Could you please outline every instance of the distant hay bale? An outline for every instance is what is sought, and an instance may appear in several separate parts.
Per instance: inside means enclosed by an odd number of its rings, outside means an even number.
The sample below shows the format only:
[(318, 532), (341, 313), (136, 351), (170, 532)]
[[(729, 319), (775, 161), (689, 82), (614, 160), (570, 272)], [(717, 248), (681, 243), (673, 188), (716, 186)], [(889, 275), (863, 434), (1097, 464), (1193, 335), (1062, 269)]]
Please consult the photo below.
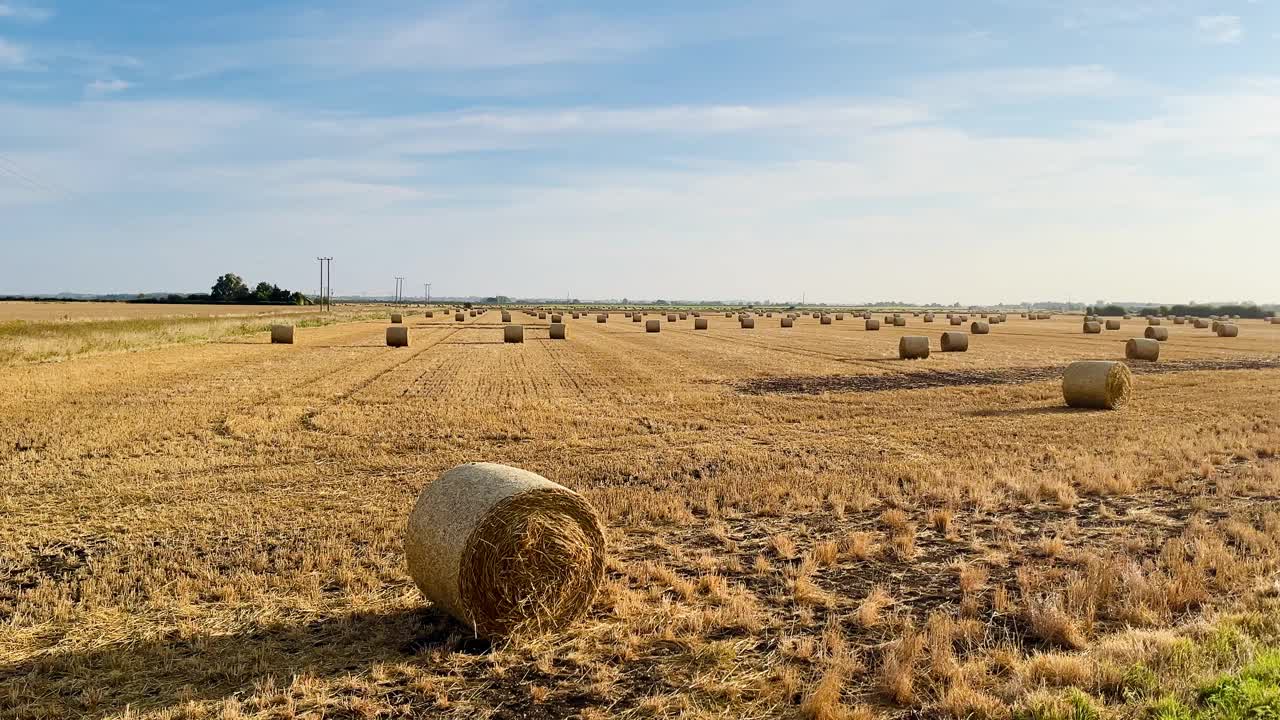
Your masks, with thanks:
[(1224, 323), (1219, 326), (1217, 333), (1218, 337), (1237, 337), (1239, 332), (1239, 327), (1232, 323)]
[(1083, 323), (1083, 334), (1100, 334), (1102, 330), (1101, 324), (1095, 321), (1087, 321)]
[(869, 320), (872, 319), (871, 313), (865, 312), (860, 316), (865, 320)]
[(952, 326), (962, 326), (963, 322), (960, 317), (956, 316), (952, 316), (949, 320), (949, 324)]
[(572, 312), (572, 319), (580, 319), (581, 315), (582, 314), (578, 312), (574, 312), (573, 314)]
[(537, 315), (537, 319), (543, 320), (547, 319), (547, 313), (545, 312), (538, 312)]
[(503, 327), (503, 338), (505, 343), (524, 343), (524, 329), (523, 325), (510, 324)]
[(656, 333), (661, 331), (661, 321), (656, 319), (645, 321), (645, 330), (649, 333)]
[(1196, 319), (1194, 322), (1194, 327), (1197, 329), (1205, 329), (1210, 327), (1210, 322), (1205, 319)]
[(784, 328), (789, 328), (794, 326), (794, 319), (790, 317), (782, 317), (780, 320), (780, 326)]
[(907, 325), (907, 321), (905, 317), (900, 315), (893, 318), (893, 325), (899, 327), (903, 327)]
[(566, 339), (566, 325), (560, 321), (556, 323), (552, 323), (549, 327), (549, 337), (553, 340), (562, 340)]
[(402, 314), (398, 313), (393, 313), (390, 317), (390, 322), (393, 324), (402, 324), (403, 320)]
[(434, 318), (434, 312), (432, 311), (426, 311), (425, 313), (425, 317), (428, 318)]
[(1133, 388), (1132, 373), (1126, 364), (1116, 361), (1078, 361), (1068, 366), (1063, 377), (1063, 394), (1067, 405), (1071, 407), (1101, 409), (1117, 409), (1123, 407), (1130, 399)]
[(990, 326), (988, 322), (978, 321), (973, 321), (970, 326), (970, 333), (976, 335), (985, 334), (989, 334), (990, 330)]
[(755, 322), (753, 317), (748, 316), (740, 319), (740, 327), (743, 329), (753, 329), (755, 326)]
[(820, 318), (821, 314), (821, 313), (817, 312), (813, 312), (812, 311), (811, 316), (814, 320)]
[(767, 312), (765, 316), (767, 318), (771, 318), (773, 317), (773, 313), (771, 312)]
[(734, 315), (730, 312), (725, 312), (724, 315), (725, 318), (730, 318)]
[(455, 312), (455, 321), (462, 322), (466, 319), (464, 313), (460, 312)]
[(293, 325), (277, 324), (271, 326), (270, 342), (273, 344), (294, 344), (294, 332), (295, 328)]
[(680, 320), (684, 320), (688, 319), (688, 313), (686, 312), (681, 312), (683, 313), (679, 313), (679, 318)]
[(928, 358), (930, 350), (928, 337), (923, 336), (901, 336), (899, 344), (899, 355), (900, 359), (921, 359)]
[(694, 330), (707, 330), (709, 327), (709, 323), (708, 319), (704, 318), (696, 318), (694, 324)]
[(632, 312), (624, 312), (624, 318), (631, 318), (633, 314)]
[(476, 317), (477, 315), (477, 311), (475, 310), (470, 310), (468, 314), (472, 317)]
[(835, 320), (839, 321), (843, 321), (845, 318), (845, 314), (843, 313), (836, 313), (835, 316)]
[(1108, 330), (1118, 330), (1121, 328), (1121, 324), (1119, 320), (1113, 319), (1108, 319), (1105, 323), (1105, 328)]
[(676, 313), (669, 313), (667, 316), (667, 322), (676, 322), (678, 317)]
[(640, 313), (634, 313), (632, 316), (632, 321), (637, 323), (642, 322), (643, 318)]
[(1147, 339), (1131, 338), (1126, 342), (1125, 351), (1126, 359), (1150, 361), (1154, 362), (1158, 360), (1160, 352), (1160, 344), (1157, 340)]
[(1187, 319), (1181, 316), (1173, 318), (1174, 325), (1181, 325), (1185, 324)]
[(1124, 314), (1122, 317), (1123, 320), (1131, 320), (1132, 316), (1129, 314)]
[(1160, 318), (1154, 317), (1148, 317), (1147, 320), (1149, 326), (1160, 326), (1161, 322)]
[(1160, 341), (1167, 341), (1169, 336), (1168, 328), (1162, 327), (1149, 326), (1145, 329), (1144, 336), (1145, 338)]
[(408, 347), (409, 343), (409, 335), (407, 326), (391, 326), (386, 329), (386, 344), (391, 347)]
[(880, 321), (875, 319), (866, 319), (864, 322), (864, 327), (866, 331), (878, 331), (880, 328)]
[(941, 350), (944, 352), (963, 352), (967, 351), (969, 343), (969, 337), (967, 333), (956, 331), (943, 332), (941, 339)]
[(552, 314), (550, 317), (550, 323), (563, 323), (563, 316), (560, 314)]
[(832, 317), (828, 315), (822, 315), (820, 318), (820, 325), (828, 325), (832, 324)]
[(930, 313), (926, 313), (923, 317), (923, 322), (930, 323), (934, 322), (934, 314)]
[(531, 471), (490, 463), (471, 463), (448, 470), (422, 490), (406, 524), (405, 555), (410, 575), (424, 596), (479, 637), (498, 637), (519, 631), (546, 632), (561, 629), (581, 617), (590, 607), (605, 576), (606, 543), (598, 513), (582, 496)]
[(606, 323), (609, 316), (605, 313), (599, 313), (596, 318), (597, 323)]
[(501, 322), (506, 323), (510, 323), (512, 320), (512, 314), (508, 311), (503, 311), (501, 314)]

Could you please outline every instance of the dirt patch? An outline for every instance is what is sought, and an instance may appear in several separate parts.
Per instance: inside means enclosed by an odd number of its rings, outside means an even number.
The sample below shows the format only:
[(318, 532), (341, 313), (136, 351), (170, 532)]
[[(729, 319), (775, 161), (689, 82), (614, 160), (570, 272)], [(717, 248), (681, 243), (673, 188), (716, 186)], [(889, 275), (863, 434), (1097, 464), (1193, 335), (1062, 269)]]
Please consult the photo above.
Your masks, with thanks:
[[(819, 394), (831, 392), (872, 392), (962, 386), (1025, 384), (1060, 378), (1066, 365), (1036, 367), (914, 372), (877, 375), (779, 376), (751, 379), (734, 385), (742, 394)], [(1280, 358), (1253, 358), (1229, 360), (1184, 360), (1153, 363), (1127, 362), (1134, 374), (1145, 375), (1218, 370), (1259, 370), (1280, 368)]]

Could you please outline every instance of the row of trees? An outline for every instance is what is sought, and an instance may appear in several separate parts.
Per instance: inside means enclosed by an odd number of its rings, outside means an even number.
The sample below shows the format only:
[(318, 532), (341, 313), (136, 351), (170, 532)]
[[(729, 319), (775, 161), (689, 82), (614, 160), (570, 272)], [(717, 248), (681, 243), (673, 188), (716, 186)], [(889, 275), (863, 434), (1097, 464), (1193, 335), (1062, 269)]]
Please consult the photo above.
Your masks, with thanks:
[[(1142, 307), (1133, 309), (1133, 314), (1141, 315), (1180, 316), (1237, 315), (1246, 318), (1261, 318), (1267, 315), (1266, 311), (1253, 304), (1200, 305), (1188, 304), (1178, 304), (1171, 306)], [(1131, 312), (1128, 308), (1114, 304), (1091, 306), (1085, 309), (1086, 314), (1104, 316), (1122, 316)]]
[(264, 282), (257, 283), (256, 287), (250, 288), (241, 277), (233, 273), (228, 273), (217, 278), (209, 293), (175, 294), (164, 296), (140, 296), (131, 301), (137, 303), (211, 303), (266, 304), (287, 304), (304, 305), (311, 304), (311, 300), (299, 292), (287, 290), (276, 285)]

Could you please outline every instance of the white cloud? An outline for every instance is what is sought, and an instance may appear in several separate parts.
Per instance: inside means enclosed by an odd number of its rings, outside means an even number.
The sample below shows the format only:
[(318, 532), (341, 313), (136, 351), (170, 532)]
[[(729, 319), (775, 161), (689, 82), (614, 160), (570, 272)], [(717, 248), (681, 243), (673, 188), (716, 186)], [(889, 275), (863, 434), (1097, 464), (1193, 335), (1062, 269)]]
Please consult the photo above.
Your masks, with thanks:
[(1082, 65), (1078, 66), (1031, 68), (1004, 68), (936, 74), (913, 83), (911, 87), (912, 94), (929, 103), (950, 104), (976, 102), (1023, 102), (1035, 98), (1098, 96), (1115, 94), (1130, 88), (1130, 84), (1121, 80), (1113, 71), (1101, 65)]
[(1202, 39), (1208, 42), (1216, 44), (1233, 44), (1239, 42), (1243, 34), (1243, 29), (1240, 17), (1232, 15), (1215, 15), (1213, 16), (1197, 16), (1196, 21), (1196, 27)]
[(92, 97), (100, 97), (120, 92), (132, 87), (131, 83), (116, 78), (94, 80), (85, 86), (85, 94)]
[(24, 48), (15, 44), (0, 38), (0, 70), (7, 68), (14, 69), (21, 68), (26, 65), (27, 55)]
[(46, 8), (29, 6), (6, 2), (0, 2), (0, 18), (5, 18), (30, 22), (42, 22), (52, 17), (53, 12)]

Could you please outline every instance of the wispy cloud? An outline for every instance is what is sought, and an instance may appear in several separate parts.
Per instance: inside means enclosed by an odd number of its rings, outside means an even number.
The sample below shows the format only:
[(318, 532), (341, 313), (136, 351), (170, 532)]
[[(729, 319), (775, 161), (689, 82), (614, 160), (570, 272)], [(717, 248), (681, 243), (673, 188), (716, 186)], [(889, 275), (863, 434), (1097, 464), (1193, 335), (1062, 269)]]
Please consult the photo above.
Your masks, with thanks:
[(1208, 42), (1216, 44), (1231, 44), (1239, 42), (1243, 34), (1243, 29), (1240, 17), (1232, 15), (1215, 15), (1213, 16), (1197, 16), (1196, 21), (1196, 27), (1202, 39)]
[(85, 86), (85, 94), (91, 97), (100, 97), (120, 92), (132, 87), (131, 83), (115, 78), (101, 79), (95, 80)]
[(28, 60), (27, 52), (25, 48), (0, 37), (0, 70), (9, 69), (20, 69), (26, 67)]
[(47, 8), (30, 6), (8, 2), (0, 2), (0, 19), (10, 19), (31, 22), (42, 22), (52, 17), (53, 11)]
[(911, 87), (912, 93), (925, 102), (936, 104), (962, 104), (975, 101), (990, 102), (1024, 102), (1038, 98), (1059, 97), (1079, 97), (1109, 95), (1123, 91), (1129, 85), (1114, 72), (1100, 64), (1058, 67), (1001, 68), (936, 74), (915, 82)]

